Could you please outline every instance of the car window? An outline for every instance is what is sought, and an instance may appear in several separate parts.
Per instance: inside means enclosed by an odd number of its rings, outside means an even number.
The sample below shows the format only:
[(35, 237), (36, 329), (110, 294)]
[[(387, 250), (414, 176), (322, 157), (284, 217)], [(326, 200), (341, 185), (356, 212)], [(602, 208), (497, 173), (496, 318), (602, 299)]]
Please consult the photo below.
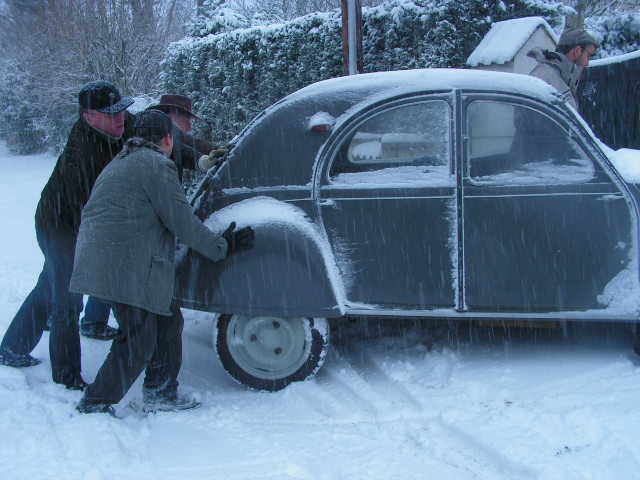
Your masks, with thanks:
[(368, 119), (352, 132), (338, 150), (328, 176), (332, 184), (402, 185), (415, 184), (439, 186), (452, 185), (455, 181), (450, 173), (450, 108), (447, 102), (439, 100), (431, 100), (399, 106), (380, 112)]
[(469, 175), (474, 183), (497, 185), (541, 185), (585, 183), (594, 180), (596, 173), (596, 168), (590, 158), (566, 130), (549, 117), (534, 109), (520, 105), (494, 101), (474, 101), (469, 105), (467, 112)]

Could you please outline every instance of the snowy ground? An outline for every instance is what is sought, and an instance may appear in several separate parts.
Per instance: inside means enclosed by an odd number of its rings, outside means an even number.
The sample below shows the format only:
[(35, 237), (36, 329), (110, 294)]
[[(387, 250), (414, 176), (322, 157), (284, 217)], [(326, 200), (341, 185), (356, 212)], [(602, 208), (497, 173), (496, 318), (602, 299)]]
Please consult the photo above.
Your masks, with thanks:
[[(186, 312), (185, 353), (181, 385), (200, 393), (204, 407), (190, 412), (141, 416), (133, 413), (120, 420), (104, 415), (78, 415), (73, 408), (81, 395), (50, 383), (46, 333), (34, 354), (45, 361), (41, 366), (20, 370), (0, 366), (0, 479), (192, 479), (259, 480), (320, 479), (332, 480), (453, 479), (640, 479), (640, 408), (640, 371), (630, 356), (628, 329), (620, 326), (590, 326), (565, 339), (560, 330), (514, 329), (463, 326), (456, 331), (408, 326), (375, 334), (382, 329), (358, 330), (356, 325), (341, 329), (338, 341), (318, 378), (275, 393), (252, 392), (230, 381), (214, 358), (210, 340), (211, 318), (200, 313)], [(35, 203), (56, 159), (49, 156), (13, 157), (0, 145), (0, 216), (4, 225), (0, 243), (0, 336), (35, 281), (42, 259), (32, 230)], [(84, 378), (92, 380), (107, 351), (108, 344), (82, 338)], [(125, 403), (140, 396), (139, 383), (117, 409), (126, 415)]]

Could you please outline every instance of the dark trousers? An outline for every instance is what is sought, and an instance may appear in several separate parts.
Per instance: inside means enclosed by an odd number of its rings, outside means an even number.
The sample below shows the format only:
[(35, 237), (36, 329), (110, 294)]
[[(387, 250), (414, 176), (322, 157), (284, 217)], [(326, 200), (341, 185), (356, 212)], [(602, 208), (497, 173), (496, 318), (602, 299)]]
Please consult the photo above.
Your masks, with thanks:
[(107, 325), (111, 307), (110, 304), (104, 302), (94, 297), (89, 297), (84, 310), (84, 315), (81, 321), (81, 329), (87, 328), (102, 327), (104, 328)]
[(63, 230), (43, 227), (36, 223), (36, 233), (38, 244), (44, 255), (45, 262), (35, 287), (25, 300), (12, 321), (0, 345), (0, 350), (8, 350), (17, 354), (28, 354), (33, 350), (39, 341), (47, 323), (47, 318), (51, 316), (49, 347), (53, 380), (58, 383), (69, 384), (81, 373), (80, 342), (78, 327), (78, 320), (82, 307), (82, 296), (68, 292), (73, 266), (76, 237), (73, 233)]
[(111, 305), (121, 333), (113, 342), (109, 353), (98, 373), (94, 382), (86, 388), (84, 396), (87, 401), (98, 403), (116, 404), (121, 400), (145, 367), (144, 389), (153, 395), (170, 396), (175, 395), (178, 385), (177, 378), (182, 364), (182, 343), (183, 317), (178, 307), (172, 306), (173, 316), (161, 316), (133, 306), (115, 303)]

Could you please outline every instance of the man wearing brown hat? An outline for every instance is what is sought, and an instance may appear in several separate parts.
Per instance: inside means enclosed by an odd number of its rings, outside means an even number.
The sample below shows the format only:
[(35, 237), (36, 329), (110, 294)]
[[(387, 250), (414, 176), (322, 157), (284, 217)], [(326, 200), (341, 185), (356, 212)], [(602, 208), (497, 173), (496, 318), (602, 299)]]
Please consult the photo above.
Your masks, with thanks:
[(171, 157), (176, 164), (180, 181), (182, 181), (184, 169), (207, 171), (216, 164), (225, 153), (226, 149), (217, 147), (205, 140), (196, 138), (191, 136), (192, 124), (193, 119), (205, 121), (192, 112), (192, 100), (185, 96), (174, 94), (166, 94), (161, 96), (160, 103), (148, 108), (162, 111), (168, 115), (175, 127), (173, 134), (175, 145)]
[(530, 51), (528, 55), (538, 61), (538, 65), (531, 71), (530, 75), (540, 78), (558, 90), (565, 101), (578, 111), (578, 105), (576, 94), (584, 68), (588, 66), (591, 57), (596, 51), (599, 45), (598, 41), (584, 29), (571, 29), (564, 31), (560, 38), (555, 52), (538, 48)]

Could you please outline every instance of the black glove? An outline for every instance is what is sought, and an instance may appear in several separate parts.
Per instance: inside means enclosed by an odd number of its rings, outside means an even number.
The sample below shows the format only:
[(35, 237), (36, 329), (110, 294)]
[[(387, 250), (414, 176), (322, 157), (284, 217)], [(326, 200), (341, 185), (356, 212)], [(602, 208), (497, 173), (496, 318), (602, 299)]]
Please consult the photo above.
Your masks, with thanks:
[(252, 228), (248, 226), (236, 231), (236, 222), (231, 222), (228, 228), (223, 232), (222, 236), (228, 243), (228, 256), (240, 250), (244, 250), (252, 248), (255, 234)]

